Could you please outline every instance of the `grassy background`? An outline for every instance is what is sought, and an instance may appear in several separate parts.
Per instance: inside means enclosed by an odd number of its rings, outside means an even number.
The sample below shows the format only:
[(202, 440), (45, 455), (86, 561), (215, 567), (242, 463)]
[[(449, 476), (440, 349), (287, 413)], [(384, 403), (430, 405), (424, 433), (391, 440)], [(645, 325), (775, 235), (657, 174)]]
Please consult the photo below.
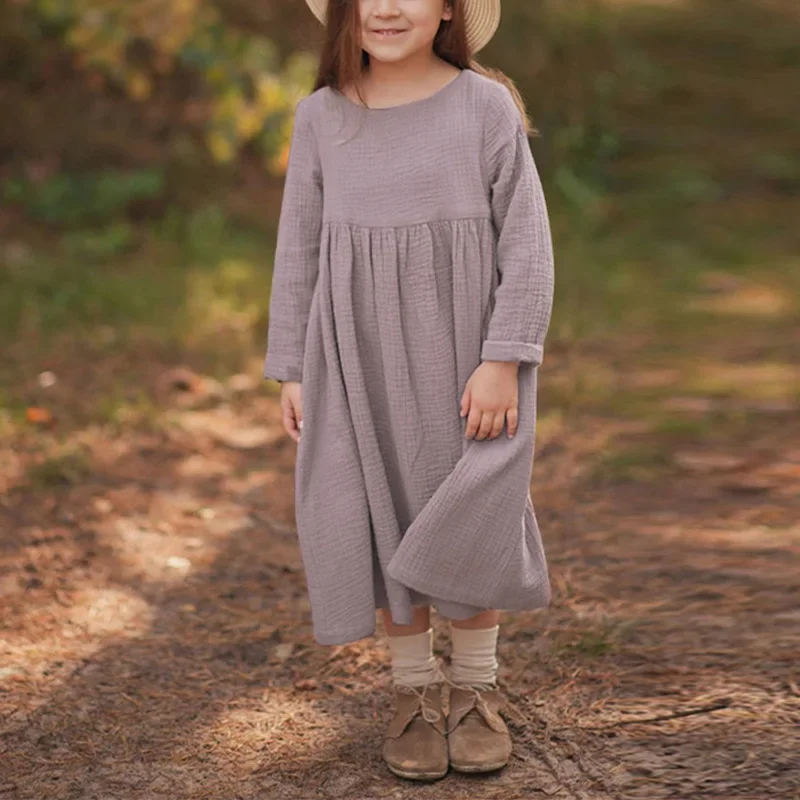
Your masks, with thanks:
[[(663, 412), (659, 403), (676, 395), (780, 403), (796, 403), (800, 282), (795, 202), (800, 180), (800, 114), (790, 101), (800, 83), (800, 17), (791, 3), (717, 2), (580, 2), (507, 5), (502, 29), (482, 58), (506, 70), (520, 85), (541, 135), (531, 141), (546, 185), (557, 254), (557, 291), (543, 391), (543, 412), (556, 425), (581, 410), (649, 418), (663, 435), (675, 436), (710, 427), (695, 419), (680, 422), (679, 403)], [(58, 407), (59, 424), (46, 434), (67, 437), (80, 426), (121, 416), (131, 424), (154, 418), (152, 388), (160, 371), (179, 363), (220, 380), (243, 370), (257, 376), (265, 342), (271, 259), (281, 186), (245, 154), (238, 163), (197, 174), (169, 162), (156, 166), (140, 163), (119, 174), (100, 169), (58, 173), (38, 181), (6, 179), (0, 254), (0, 412), (6, 432), (23, 431), (29, 406)], [(636, 454), (615, 464), (624, 473), (652, 456)], [(45, 388), (38, 376), (48, 369), (58, 381)]]

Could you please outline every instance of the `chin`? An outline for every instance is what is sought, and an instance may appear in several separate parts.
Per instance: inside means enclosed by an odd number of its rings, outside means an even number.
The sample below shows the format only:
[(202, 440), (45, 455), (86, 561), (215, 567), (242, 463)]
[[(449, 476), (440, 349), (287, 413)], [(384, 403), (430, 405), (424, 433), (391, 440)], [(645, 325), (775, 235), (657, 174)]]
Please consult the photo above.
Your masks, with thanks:
[(419, 48), (412, 46), (405, 46), (399, 47), (388, 44), (384, 46), (370, 46), (368, 49), (364, 48), (371, 58), (387, 63), (391, 63), (402, 62), (415, 55)]
[(371, 51), (367, 51), (371, 59), (372, 58), (383, 63), (398, 63), (406, 60), (413, 52), (399, 51), (383, 50), (377, 48)]

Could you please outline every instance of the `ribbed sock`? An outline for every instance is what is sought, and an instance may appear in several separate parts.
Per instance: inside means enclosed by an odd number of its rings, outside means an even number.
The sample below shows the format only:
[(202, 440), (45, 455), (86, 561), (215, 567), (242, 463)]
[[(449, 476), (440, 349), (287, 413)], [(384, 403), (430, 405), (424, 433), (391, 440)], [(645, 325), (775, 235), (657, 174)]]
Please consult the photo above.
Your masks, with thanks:
[(423, 686), (430, 682), (435, 681), (439, 674), (437, 660), (433, 653), (433, 628), (422, 633), (402, 636), (392, 636), (388, 637), (391, 656), (392, 678), (394, 683), (417, 687)]
[(498, 665), (496, 656), (499, 625), (492, 628), (475, 630), (456, 628), (451, 623), (450, 628), (452, 648), (450, 678), (453, 683), (463, 685), (486, 684), (496, 684)]

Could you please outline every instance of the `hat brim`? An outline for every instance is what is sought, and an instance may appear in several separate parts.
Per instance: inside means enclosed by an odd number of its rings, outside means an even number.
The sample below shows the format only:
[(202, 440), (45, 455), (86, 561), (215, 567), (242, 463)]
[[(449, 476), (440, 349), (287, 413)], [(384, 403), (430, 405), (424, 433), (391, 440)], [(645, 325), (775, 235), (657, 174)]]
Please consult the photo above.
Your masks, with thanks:
[[(471, 53), (476, 53), (485, 47), (494, 35), (499, 25), (501, 13), (500, 0), (464, 0), (465, 6), (465, 19), (467, 42)], [(322, 24), (326, 24), (327, 0), (306, 0), (308, 6)]]

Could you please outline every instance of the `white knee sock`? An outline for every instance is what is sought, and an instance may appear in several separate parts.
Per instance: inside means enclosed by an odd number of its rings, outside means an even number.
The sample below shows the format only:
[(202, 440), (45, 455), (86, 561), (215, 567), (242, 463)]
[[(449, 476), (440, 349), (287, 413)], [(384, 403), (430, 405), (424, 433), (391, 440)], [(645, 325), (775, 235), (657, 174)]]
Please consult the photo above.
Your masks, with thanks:
[(486, 629), (471, 630), (454, 627), (451, 622), (450, 628), (452, 647), (450, 678), (453, 683), (464, 685), (485, 684), (496, 684), (498, 664), (496, 654), (499, 625)]
[(397, 684), (420, 687), (436, 679), (439, 675), (438, 664), (433, 652), (433, 628), (422, 633), (402, 636), (388, 636), (390, 650), (393, 682)]

